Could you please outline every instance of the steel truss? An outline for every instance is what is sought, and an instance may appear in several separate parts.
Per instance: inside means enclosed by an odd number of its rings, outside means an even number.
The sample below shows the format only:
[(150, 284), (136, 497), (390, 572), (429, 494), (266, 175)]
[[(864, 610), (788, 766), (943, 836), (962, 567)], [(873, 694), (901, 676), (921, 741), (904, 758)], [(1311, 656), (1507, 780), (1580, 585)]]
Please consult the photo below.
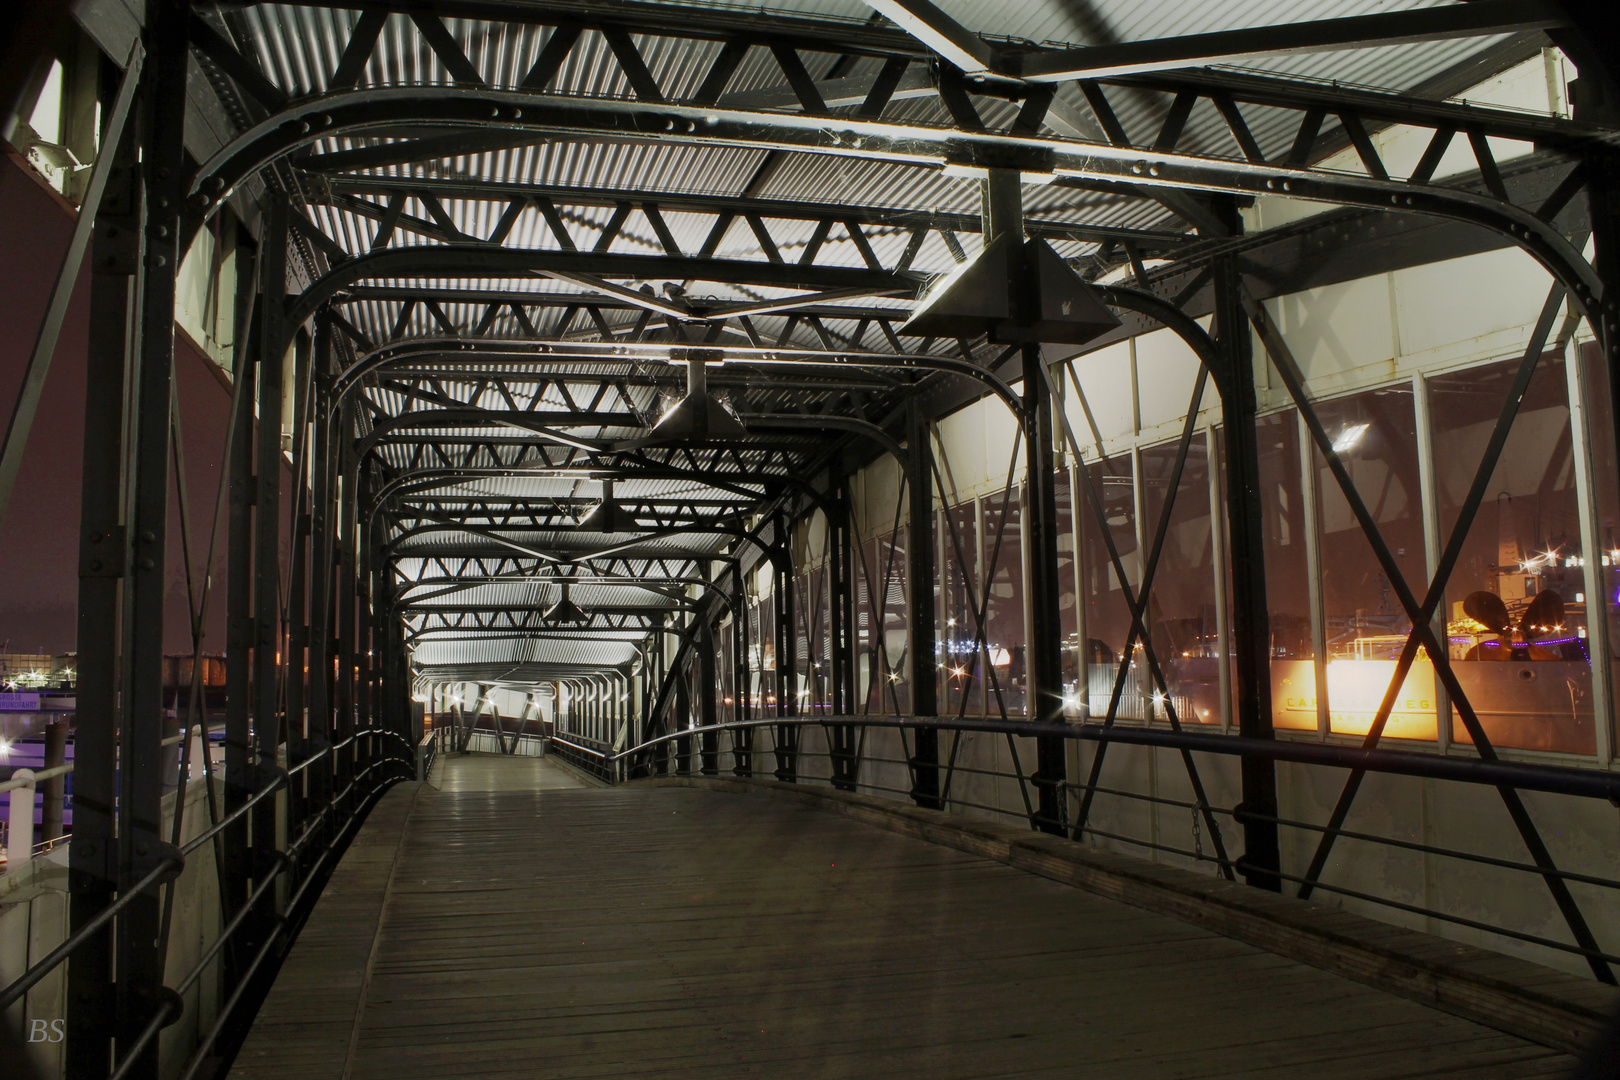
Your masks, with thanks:
[[(254, 9), (151, 0), (126, 94), (104, 93), (110, 138), (90, 243), (95, 270), (81, 563), (80, 717), (69, 974), (69, 1075), (155, 1077), (158, 1032), (184, 1008), (162, 969), (172, 910), (158, 891), (203, 846), (213, 852), (227, 927), (221, 1017), (192, 1050), (188, 1077), (222, 1062), (354, 826), (392, 780), (414, 774), (418, 689), (450, 683), (578, 688), (600, 739), (563, 725), (562, 752), (613, 778), (633, 770), (753, 773), (765, 767), (755, 730), (768, 724), (775, 777), (806, 780), (800, 677), (825, 702), (833, 783), (862, 786), (865, 727), (901, 713), (884, 680), (909, 681), (912, 709), (899, 728), (914, 801), (948, 806), (964, 716), (940, 717), (932, 606), (911, 604), (903, 671), (873, 642), (874, 691), (859, 703), (856, 613), (863, 591), (882, 621), (892, 581), (928, 588), (943, 552), (972, 595), (973, 669), (1001, 702), (984, 630), (989, 593), (951, 520), (930, 434), (944, 402), (993, 394), (1017, 417), (1020, 438), (1001, 505), (1020, 497), (1029, 558), (1031, 715), (985, 722), (1009, 740), (1030, 826), (1083, 837), (1108, 743), (1155, 735), (1115, 724), (1133, 653), (1169, 701), (1169, 687), (1147, 631), (1149, 598), (1208, 382), (1222, 406), (1233, 618), (1230, 640), (1243, 779), (1242, 856), (1230, 858), (1192, 752), (1205, 747), (1165, 708), (1221, 873), (1279, 889), (1278, 823), (1270, 715), (1265, 592), (1255, 482), (1253, 325), (1381, 561), (1390, 553), (1321, 426), (1292, 356), (1256, 298), (1284, 287), (1246, 261), (1275, 235), (1244, 236), (1237, 202), (1271, 194), (1347, 207), (1373, 222), (1438, 223), (1522, 248), (1556, 283), (1474, 488), (1487, 482), (1552, 325), (1565, 308), (1586, 318), (1606, 359), (1615, 359), (1614, 130), (1601, 124), (1183, 65), (1244, 48), (1220, 35), (1079, 51), (972, 35), (920, 0), (877, 1), (893, 25), (626, 2), (366, 4), (332, 68), (304, 83), (266, 68)], [(1087, 783), (1070, 804), (1057, 647), (1055, 451), (1085, 454), (1057, 400), (1069, 385), (1039, 351), (907, 332), (914, 298), (1001, 233), (1048, 239), (1087, 277), (1129, 280), (1099, 291), (1134, 327), (1169, 326), (1203, 362), (1140, 581), (1109, 551), (1133, 621)], [(175, 453), (173, 310), (179, 260), (221, 206), (263, 210), (241, 250), (231, 426), (220, 503), (227, 531), (228, 700), (223, 795), (199, 841), (163, 833), (162, 598), (174, 547), (166, 533)], [(758, 155), (756, 175), (740, 192), (578, 186), (410, 168), (544, 141)], [(1317, 48), (1566, 27), (1555, 10), (1487, 2), (1249, 32), (1273, 48)], [(936, 208), (770, 195), (767, 180), (804, 155), (876, 170), (984, 179), (988, 212), (960, 185)], [(1406, 666), (1426, 650), (1487, 767), (1499, 763), (1430, 628), (1477, 496), (1421, 599), (1387, 573), (1414, 627), (1366, 748), (1368, 767)], [(883, 453), (901, 466), (888, 566), (867, 566), (848, 477)], [(1614, 976), (1509, 777), (1497, 785), (1535, 866), (1598, 979)], [(363, 81), (392, 13), (405, 16), (453, 85), (376, 85)], [(451, 18), (527, 26), (545, 38), (522, 75), (500, 84), (457, 40)], [(656, 430), (694, 363), (742, 430), (661, 439)], [(238, 131), (198, 164), (185, 155), (187, 69), (195, 59)], [(585, 93), (558, 82), (572, 56), (601, 43), (627, 90)], [(1372, 136), (1391, 124), (1428, 130), (1428, 147), (1406, 176), (1390, 170)], [(1346, 786), (1300, 892), (1317, 887), (1363, 772)], [(1153, 130), (1128, 130), (1117, 102), (1146, 91), (1170, 102)], [(647, 59), (654, 40), (684, 51), (689, 78), (659, 81)], [(1018, 183), (1033, 175), (1071, 201), (1024, 216)], [(1490, 139), (1534, 143), (1532, 165), (1499, 166)], [(1476, 171), (1437, 180), (1446, 150), (1467, 143)], [(1084, 466), (1078, 496), (1109, 538), (1101, 496)], [(818, 522), (826, 561), (812, 580), (800, 539)], [(590, 665), (553, 644), (612, 644), (614, 660)], [(745, 87), (738, 75), (763, 56), (781, 81)], [(1344, 147), (1361, 163), (1353, 176), (1320, 165)], [(1015, 742), (1035, 736), (1035, 766), (1026, 775)], [(1597, 269), (1580, 255), (1588, 224), (1597, 235)], [(589, 524), (611, 498), (616, 530)], [(1220, 141), (1193, 122), (1213, 108)], [(1282, 269), (1307, 262), (1281, 242)], [(551, 617), (566, 598), (580, 617)]]

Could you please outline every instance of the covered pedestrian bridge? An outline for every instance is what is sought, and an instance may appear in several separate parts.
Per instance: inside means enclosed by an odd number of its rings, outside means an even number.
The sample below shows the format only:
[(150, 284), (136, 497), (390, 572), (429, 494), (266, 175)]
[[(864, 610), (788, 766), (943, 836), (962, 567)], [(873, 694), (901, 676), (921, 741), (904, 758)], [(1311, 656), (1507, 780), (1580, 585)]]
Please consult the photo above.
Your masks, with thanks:
[(1620, 1006), (1617, 684), (1620, 653), (1620, 85), (1603, 20), (1560, 2), (1249, 4), (877, 0), (759, 5), (648, 0), (355, 0), (295, 3), (25, 3), (8, 47), (17, 127), (54, 93), (89, 142), (21, 135), (79, 216), (0, 454), (0, 515), (26, 493), (16, 480), (75, 287), (88, 292), (72, 754), (71, 840), (35, 853), (32, 796), (62, 811), (43, 774), (12, 777), (9, 872), (0, 878), (0, 1009), (26, 1063), (48, 1077), (837, 1076), (1568, 1076)]

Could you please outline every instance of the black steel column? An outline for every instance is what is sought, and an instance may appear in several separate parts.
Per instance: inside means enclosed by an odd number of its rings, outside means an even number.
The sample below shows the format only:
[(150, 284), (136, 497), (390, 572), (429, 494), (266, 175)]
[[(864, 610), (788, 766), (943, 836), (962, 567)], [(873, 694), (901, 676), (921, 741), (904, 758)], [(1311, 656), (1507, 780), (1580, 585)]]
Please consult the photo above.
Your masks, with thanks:
[[(253, 786), (255, 791), (272, 782), (277, 774), (278, 749), (283, 739), (281, 563), (282, 425), (285, 378), (285, 348), (291, 337), (283, 315), (285, 309), (289, 212), (285, 200), (272, 193), (262, 220), (257, 405), (253, 588)], [(277, 800), (271, 797), (256, 804), (251, 813), (251, 875), (255, 886), (277, 870), (279, 856), (276, 846)], [(244, 930), (244, 946), (255, 950), (272, 931), (275, 914), (274, 889), (266, 892)]]
[[(832, 713), (836, 716), (849, 716), (855, 712), (856, 663), (855, 648), (855, 599), (853, 565), (852, 509), (847, 478), (838, 476), (832, 485), (832, 511), (829, 521), (828, 553), (829, 647)], [(829, 733), (835, 786), (845, 790), (855, 790), (857, 764), (855, 760), (856, 730), (852, 724), (840, 723), (832, 726)]]
[[(119, 735), (118, 825), (121, 893), (146, 876), (169, 851), (162, 830), (163, 760), (163, 631), (165, 598), (175, 290), (181, 205), (185, 192), (184, 109), (186, 93), (188, 3), (183, 0), (153, 0), (148, 4), (141, 136), (144, 177), (143, 251), (132, 398), (131, 466), (126, 487), (129, 558), (123, 596), (122, 724)], [(116, 972), (119, 1047), (136, 1038), (160, 1006), (165, 964), (159, 952), (161, 909), (159, 890), (148, 889), (126, 907), (118, 920)], [(159, 1064), (157, 1040), (152, 1040), (125, 1075), (155, 1078)]]
[[(1223, 439), (1226, 458), (1233, 667), (1239, 733), (1245, 737), (1274, 738), (1271, 702), (1269, 625), (1265, 573), (1256, 421), (1257, 405), (1252, 338), (1242, 303), (1240, 273), (1236, 256), (1226, 256), (1214, 262), (1215, 329), (1228, 383), (1223, 399)], [(1280, 856), (1277, 825), (1255, 817), (1275, 818), (1278, 814), (1274, 763), (1268, 759), (1246, 757), (1241, 760), (1242, 801), (1235, 816), (1244, 827), (1245, 852), (1235, 863), (1248, 884), (1280, 892)], [(1214, 204), (1234, 235), (1241, 231), (1241, 221), (1231, 199), (1219, 199)]]
[[(87, 362), (78, 600), (74, 797), (74, 842), (69, 846), (71, 928), (78, 932), (111, 903), (118, 881), (113, 855), (117, 741), (117, 675), (120, 579), (124, 572), (126, 546), (120, 497), (123, 456), (122, 428), (128, 354), (127, 332), (140, 253), (140, 180), (135, 157), (136, 124), (129, 123), (119, 144), (102, 152), (117, 155), (103, 197), (91, 249), (92, 278)], [(107, 1076), (113, 1019), (112, 934), (110, 928), (87, 941), (71, 957), (68, 969), (66, 1076), (73, 1080), (103, 1080)], [(104, 73), (103, 87), (117, 87), (117, 80)], [(111, 98), (103, 94), (103, 116), (110, 114)]]
[[(225, 588), (227, 624), (224, 810), (228, 816), (247, 803), (254, 787), (251, 723), (252, 655), (254, 631), (252, 616), (252, 570), (255, 487), (253, 458), (255, 397), (259, 330), (259, 297), (252, 298), (254, 315), (236, 350), (234, 377), (241, 385), (235, 397), (236, 414), (227, 465), (229, 471), (227, 569)], [(233, 916), (250, 893), (249, 824), (244, 816), (227, 828), (224, 835), (223, 912)], [(226, 984), (233, 985), (248, 955), (242, 942), (233, 941), (226, 949)]]
[[(1027, 714), (1032, 721), (1065, 723), (1062, 706), (1061, 625), (1059, 610), (1058, 544), (1059, 526), (1056, 502), (1054, 448), (1056, 436), (1053, 403), (1046, 380), (1038, 376), (1037, 365), (1045, 363), (1039, 343), (1023, 346), (1026, 468), (1026, 496), (1023, 518), (1023, 538), (1027, 560), (1026, 603), (1028, 607), (1026, 652)], [(1050, 736), (1037, 738), (1037, 766), (1032, 779), (1038, 790), (1037, 827), (1044, 832), (1067, 835), (1066, 739)]]
[[(1601, 307), (1589, 322), (1603, 351), (1611, 398), (1610, 415), (1616, 419), (1611, 436), (1620, 455), (1620, 154), (1594, 149), (1588, 153), (1585, 165), (1594, 251), (1593, 267), (1603, 283), (1604, 291)], [(1584, 74), (1579, 82), (1596, 81), (1598, 77)], [(1577, 119), (1581, 116), (1581, 98), (1577, 97)]]
[[(345, 401), (334, 440), (334, 450), (342, 464), (338, 535), (334, 559), (335, 587), (335, 637), (333, 648), (336, 673), (334, 746), (353, 736), (356, 726), (355, 644), (356, 624), (356, 549), (358, 465), (355, 461), (350, 437), (353, 407)], [(344, 792), (355, 773), (356, 746), (351, 742), (333, 755), (333, 786), (335, 792)], [(352, 797), (345, 801), (343, 812), (352, 811), (354, 802)]]
[[(750, 639), (748, 627), (747, 591), (740, 561), (732, 561), (731, 575), (734, 598), (733, 607), (734, 675), (734, 716), (739, 721), (745, 722), (751, 718), (752, 674), (749, 657)], [(733, 771), (736, 776), (751, 776), (754, 728), (741, 727), (732, 731)]]
[[(309, 631), (307, 623), (307, 600), (309, 580), (308, 546), (311, 529), (308, 479), (310, 468), (309, 411), (312, 403), (311, 382), (311, 339), (307, 333), (300, 333), (295, 342), (293, 444), (293, 518), (290, 523), (291, 551), (287, 588), (286, 673), (285, 706), (289, 768), (308, 758), (310, 729), (305, 717), (306, 653)], [(304, 818), (311, 780), (306, 769), (288, 791), (288, 821), (297, 823)]]
[[(317, 321), (315, 370), (313, 376), (311, 417), (313, 476), (309, 529), (309, 635), (308, 646), (309, 686), (309, 741), (307, 752), (315, 755), (331, 745), (333, 736), (331, 643), (332, 639), (333, 556), (332, 527), (335, 520), (335, 488), (334, 419), (328, 414), (332, 404), (328, 393), (333, 327), (324, 316)], [(324, 806), (331, 796), (331, 760), (310, 768), (309, 796)]]
[[(907, 545), (908, 612), (910, 624), (910, 674), (912, 713), (918, 717), (937, 716), (937, 682), (935, 584), (936, 580), (931, 435), (929, 426), (914, 401), (908, 408), (908, 470), (909, 522)], [(920, 729), (916, 732), (912, 761), (913, 784), (912, 797), (920, 807), (941, 809), (939, 770), (939, 742), (937, 729)]]
[[(696, 614), (700, 621), (697, 642), (697, 661), (695, 668), (697, 675), (698, 724), (705, 728), (712, 728), (719, 723), (717, 688), (719, 677), (716, 642), (708, 610), (699, 610)], [(701, 733), (699, 741), (701, 773), (713, 777), (719, 773), (719, 733), (715, 730), (708, 730)]]
[(676, 771), (678, 775), (691, 775), (692, 739), (687, 732), (692, 722), (692, 710), (690, 684), (691, 668), (677, 672), (675, 685), (674, 726), (678, 734), (674, 741), (676, 745)]
[[(797, 716), (797, 682), (795, 617), (791, 544), (791, 525), (786, 515), (778, 514), (774, 527), (775, 541), (771, 555), (773, 586), (777, 688), (777, 716), (782, 717)], [(796, 782), (799, 733), (796, 725), (782, 724), (777, 726), (775, 757), (778, 763), (774, 775), (779, 781)]]

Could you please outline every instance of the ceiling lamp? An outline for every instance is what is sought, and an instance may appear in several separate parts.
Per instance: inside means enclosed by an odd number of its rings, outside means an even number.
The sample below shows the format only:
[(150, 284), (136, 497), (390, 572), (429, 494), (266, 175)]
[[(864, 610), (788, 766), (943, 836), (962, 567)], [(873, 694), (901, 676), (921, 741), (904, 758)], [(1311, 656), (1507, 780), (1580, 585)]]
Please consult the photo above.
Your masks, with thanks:
[(1100, 301), (1094, 289), (1076, 274), (1053, 248), (1040, 238), (1021, 241), (1010, 235), (993, 240), (978, 256), (938, 282), (924, 297), (921, 305), (901, 329), (905, 333), (924, 337), (972, 339), (982, 334), (999, 344), (1038, 343), (1083, 344), (1120, 325), (1117, 317)]
[(647, 442), (699, 441), (747, 436), (747, 430), (731, 411), (708, 393), (706, 385), (706, 362), (695, 358), (687, 361), (687, 392), (685, 397), (663, 415), (655, 425)]
[(570, 584), (565, 582), (560, 585), (561, 593), (559, 601), (544, 612), (543, 619), (548, 623), (556, 625), (581, 625), (589, 621), (589, 615), (570, 599)]
[(621, 506), (614, 497), (614, 480), (604, 479), (602, 483), (602, 500), (579, 521), (577, 527), (582, 530), (605, 533), (622, 533), (636, 531), (639, 527), (634, 515)]

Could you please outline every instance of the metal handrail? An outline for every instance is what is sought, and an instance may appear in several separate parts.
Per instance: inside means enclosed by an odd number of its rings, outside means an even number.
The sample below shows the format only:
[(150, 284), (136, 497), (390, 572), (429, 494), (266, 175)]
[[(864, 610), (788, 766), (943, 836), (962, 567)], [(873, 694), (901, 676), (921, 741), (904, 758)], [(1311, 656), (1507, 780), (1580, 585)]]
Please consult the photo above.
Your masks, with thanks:
[(616, 761), (630, 758), (654, 746), (704, 733), (783, 726), (861, 726), (908, 730), (947, 730), (1012, 734), (1024, 737), (1057, 737), (1103, 743), (1111, 742), (1413, 776), (1609, 800), (1620, 807), (1620, 773), (1522, 762), (1453, 757), (1398, 750), (1373, 749), (1209, 733), (1087, 724), (967, 718), (847, 715), (824, 717), (773, 717), (687, 728), (656, 737), (606, 757)]
[[(623, 752), (618, 754), (601, 752), (568, 740), (559, 735), (554, 735), (550, 737), (552, 741), (608, 761), (614, 761), (628, 755), (629, 751)], [(718, 730), (718, 728), (704, 729), (706, 730)], [(652, 745), (651, 742), (642, 745)]]
[(27, 769), (18, 769), (30, 773), (27, 777), (11, 779), (0, 784), (0, 793), (16, 790), (31, 786), (36, 786), (41, 783), (59, 776), (68, 774), (74, 771), (74, 764), (70, 762), (66, 764), (36, 771)]
[[(121, 911), (176, 866), (183, 867), (186, 856), (205, 844), (238, 820), (262, 800), (271, 796), (286, 785), (292, 773), (287, 771), (253, 794), (249, 800), (180, 848), (178, 854), (159, 860), (149, 872), (88, 922), (0, 992), (0, 1012), (10, 1006), (112, 920)], [(355, 777), (356, 782), (378, 764), (396, 758), (384, 758), (370, 764)], [(352, 780), (350, 785), (333, 798), (334, 803), (355, 786)], [(268, 876), (273, 878), (283, 871), (279, 868)], [(61, 768), (71, 769), (71, 764)]]
[[(1025, 735), (1062, 734), (1072, 738), (1124, 737), (1121, 741), (1174, 746), (1193, 742), (1191, 749), (1204, 750), (1212, 740), (1229, 744), (1216, 752), (1243, 754), (1256, 744), (1270, 758), (1376, 771), (1381, 763), (1397, 766), (1382, 771), (1493, 785), (1503, 784), (1505, 775), (1525, 788), (1615, 799), (1620, 775), (1552, 766), (1446, 758), (1412, 752), (1388, 751), (1370, 755), (1353, 747), (1278, 742), (1186, 732), (1147, 732), (1137, 729), (1027, 722), (963, 721), (892, 717), (775, 717), (682, 730), (650, 740), (618, 756), (628, 756), (696, 733), (742, 728), (868, 726), (1004, 731), (1010, 727)], [(1061, 786), (1071, 791), (1092, 790), (1191, 810), (1218, 813), (1240, 821), (1252, 819), (1536, 875), (1620, 890), (1617, 880), (1300, 821), (1233, 808), (1211, 806), (1086, 784), (1065, 783)], [(1421, 906), (1313, 879), (1314, 887), (1356, 899), (1601, 962), (1620, 965), (1620, 955)], [(1205, 862), (1227, 864), (1215, 856), (1084, 825), (1079, 832)], [(947, 796), (952, 807), (970, 807), (1035, 823), (1063, 824), (1028, 812)], [(907, 797), (916, 792), (852, 778), (853, 788)], [(916, 762), (862, 755), (861, 763), (913, 766)], [(800, 759), (832, 759), (835, 754), (800, 747), (795, 752)], [(796, 780), (838, 784), (836, 776), (796, 773)], [(1281, 880), (1305, 884), (1307, 878), (1281, 871), (1272, 871)], [(1014, 773), (976, 769), (967, 771), (1013, 779)], [(1351, 765), (1340, 759), (1347, 752), (1358, 759)], [(767, 755), (773, 751), (757, 747), (753, 753)], [(684, 774), (697, 772), (689, 767), (679, 770)]]

